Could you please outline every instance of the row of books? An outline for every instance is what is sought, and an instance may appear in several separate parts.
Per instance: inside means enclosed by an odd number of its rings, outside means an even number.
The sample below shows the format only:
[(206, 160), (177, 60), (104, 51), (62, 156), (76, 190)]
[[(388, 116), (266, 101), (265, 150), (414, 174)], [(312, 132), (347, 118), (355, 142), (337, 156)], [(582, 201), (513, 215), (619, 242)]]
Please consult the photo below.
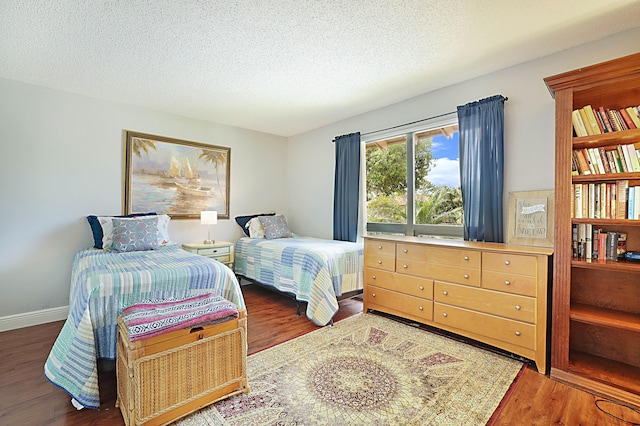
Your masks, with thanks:
[(582, 223), (580, 224), (574, 224), (572, 230), (572, 253), (574, 258), (590, 260), (601, 260), (599, 261), (624, 259), (627, 251), (626, 248), (627, 234), (623, 232), (607, 232), (588, 223)]
[(571, 186), (571, 212), (573, 218), (612, 219), (625, 219), (640, 220), (640, 186), (629, 186), (629, 180), (619, 180), (615, 182), (587, 183), (576, 183)]
[(591, 105), (587, 105), (582, 108), (572, 111), (572, 122), (575, 134), (577, 137), (595, 135), (624, 130), (640, 128), (640, 106), (631, 106), (626, 108), (616, 109), (611, 109), (601, 106), (593, 109)]
[(635, 144), (623, 144), (615, 146), (606, 147), (574, 149), (572, 159), (572, 171), (573, 175), (607, 174), (614, 173), (640, 172), (640, 148), (636, 148)]

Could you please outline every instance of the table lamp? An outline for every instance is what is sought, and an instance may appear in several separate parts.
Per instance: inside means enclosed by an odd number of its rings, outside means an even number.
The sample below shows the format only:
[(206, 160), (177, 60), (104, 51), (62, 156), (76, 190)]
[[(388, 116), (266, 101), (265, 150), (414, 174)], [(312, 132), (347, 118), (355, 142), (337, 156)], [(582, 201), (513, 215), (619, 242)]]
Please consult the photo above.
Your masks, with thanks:
[(204, 241), (204, 244), (214, 244), (214, 242), (211, 238), (211, 224), (217, 224), (217, 211), (201, 211), (200, 220), (201, 218), (201, 224), (205, 224), (208, 225), (208, 239)]

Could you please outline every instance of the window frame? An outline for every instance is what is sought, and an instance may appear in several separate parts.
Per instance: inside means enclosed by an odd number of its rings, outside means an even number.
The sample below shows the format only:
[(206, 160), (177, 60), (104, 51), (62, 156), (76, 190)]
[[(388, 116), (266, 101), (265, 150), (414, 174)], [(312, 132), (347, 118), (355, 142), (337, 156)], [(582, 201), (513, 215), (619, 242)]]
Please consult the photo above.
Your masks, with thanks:
[(414, 176), (415, 156), (413, 139), (414, 134), (434, 129), (458, 124), (458, 118), (456, 112), (446, 116), (420, 122), (420, 124), (398, 127), (378, 132), (374, 132), (362, 137), (361, 141), (364, 145), (363, 153), (365, 161), (362, 169), (363, 181), (366, 188), (366, 145), (370, 143), (404, 135), (406, 139), (407, 155), (407, 224), (387, 223), (371, 223), (367, 221), (366, 207), (366, 197), (362, 197), (363, 213), (362, 218), (367, 234), (375, 234), (379, 233), (412, 236), (423, 236), (437, 238), (464, 239), (464, 226), (449, 225), (415, 224), (415, 183)]

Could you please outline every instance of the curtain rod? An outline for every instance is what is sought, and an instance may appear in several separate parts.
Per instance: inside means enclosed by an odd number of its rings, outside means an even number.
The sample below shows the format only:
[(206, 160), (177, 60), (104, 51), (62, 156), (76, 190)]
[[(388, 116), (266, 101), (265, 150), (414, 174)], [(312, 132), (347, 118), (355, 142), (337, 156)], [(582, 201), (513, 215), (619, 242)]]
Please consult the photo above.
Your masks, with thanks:
[[(426, 121), (457, 113), (457, 111), (449, 112), (434, 116), (402, 124), (386, 128), (368, 132), (366, 133), (362, 133), (361, 136), (364, 136), (398, 128), (418, 123), (424, 121)], [(508, 101), (508, 97), (505, 97), (505, 101)], [(335, 142), (335, 138), (334, 138), (332, 142)]]

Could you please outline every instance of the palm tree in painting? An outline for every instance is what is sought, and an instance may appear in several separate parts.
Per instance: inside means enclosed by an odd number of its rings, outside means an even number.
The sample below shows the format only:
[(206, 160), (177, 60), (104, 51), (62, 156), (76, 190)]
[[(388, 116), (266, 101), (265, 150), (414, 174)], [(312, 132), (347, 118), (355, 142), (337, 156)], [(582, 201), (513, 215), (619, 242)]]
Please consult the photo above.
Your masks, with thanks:
[(141, 150), (148, 154), (151, 149), (156, 150), (155, 142), (147, 139), (139, 138), (133, 138), (132, 150), (135, 155), (139, 157), (141, 156)]
[(227, 156), (225, 152), (213, 150), (204, 150), (204, 148), (199, 156), (199, 159), (203, 159), (205, 163), (209, 162), (214, 166), (216, 175), (217, 187), (218, 189), (221, 188), (219, 177), (219, 167), (227, 162)]

